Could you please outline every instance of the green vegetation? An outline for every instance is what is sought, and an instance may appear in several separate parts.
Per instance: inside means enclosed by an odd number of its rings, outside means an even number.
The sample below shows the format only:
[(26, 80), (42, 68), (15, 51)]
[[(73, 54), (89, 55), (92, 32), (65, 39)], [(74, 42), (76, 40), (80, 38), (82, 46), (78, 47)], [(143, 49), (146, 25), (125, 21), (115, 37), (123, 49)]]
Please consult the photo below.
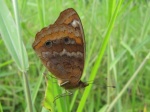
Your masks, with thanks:
[[(150, 43), (150, 1), (146, 0), (77, 0), (68, 1), (60, 0), (50, 0), (52, 1), (44, 0), (21, 0), (17, 2), (14, 0), (1, 0), (0, 3), (1, 8), (0, 13), (0, 59), (0, 112), (46, 112), (47, 110), (42, 106), (44, 105), (54, 112), (137, 112), (141, 111), (146, 112), (150, 112)], [(57, 85), (57, 79), (50, 77), (50, 73), (46, 72), (49, 80), (45, 80), (45, 68), (33, 50), (32, 46), (36, 33), (42, 29), (55, 21), (61, 11), (70, 7), (74, 8), (78, 13), (82, 22), (84, 30), (86, 43), (86, 60), (84, 72), (82, 78), (83, 82), (93, 82), (89, 86), (84, 89), (76, 90), (73, 91), (73, 95), (60, 98), (53, 104), (54, 97), (65, 92), (65, 90)], [(46, 99), (44, 101), (45, 91), (47, 91)], [(108, 87), (106, 86), (114, 86), (117, 88)], [(48, 89), (46, 84), (48, 81)]]

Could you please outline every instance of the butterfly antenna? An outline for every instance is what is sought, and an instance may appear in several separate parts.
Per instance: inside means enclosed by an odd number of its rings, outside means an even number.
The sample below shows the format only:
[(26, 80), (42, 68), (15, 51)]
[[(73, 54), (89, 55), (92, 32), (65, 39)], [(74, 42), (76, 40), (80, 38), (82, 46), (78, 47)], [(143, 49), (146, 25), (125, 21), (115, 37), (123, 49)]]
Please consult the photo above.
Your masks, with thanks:
[(109, 86), (105, 85), (107, 86), (102, 86), (99, 84), (94, 84), (94, 83), (89, 81), (88, 85), (89, 84), (100, 85), (100, 86), (105, 88), (107, 87), (116, 88), (116, 86), (112, 85), (114, 86)]

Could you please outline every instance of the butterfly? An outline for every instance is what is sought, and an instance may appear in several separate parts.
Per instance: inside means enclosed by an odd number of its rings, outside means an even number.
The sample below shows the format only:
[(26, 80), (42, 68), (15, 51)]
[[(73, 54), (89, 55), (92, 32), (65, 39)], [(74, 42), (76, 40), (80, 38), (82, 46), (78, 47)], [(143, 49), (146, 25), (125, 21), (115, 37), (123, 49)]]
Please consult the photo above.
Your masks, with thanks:
[(41, 60), (44, 65), (58, 80), (59, 85), (64, 88), (68, 90), (69, 89), (79, 88), (83, 88), (89, 85), (90, 84), (81, 81), (81, 77), (83, 72), (85, 60), (85, 44), (84, 33), (81, 21), (76, 11), (72, 8), (69, 8), (61, 12), (58, 18), (55, 22), (54, 24), (48, 25), (50, 26), (44, 28), (39, 32), (37, 33), (35, 37), (35, 41), (33, 42), (32, 46), (38, 56)]

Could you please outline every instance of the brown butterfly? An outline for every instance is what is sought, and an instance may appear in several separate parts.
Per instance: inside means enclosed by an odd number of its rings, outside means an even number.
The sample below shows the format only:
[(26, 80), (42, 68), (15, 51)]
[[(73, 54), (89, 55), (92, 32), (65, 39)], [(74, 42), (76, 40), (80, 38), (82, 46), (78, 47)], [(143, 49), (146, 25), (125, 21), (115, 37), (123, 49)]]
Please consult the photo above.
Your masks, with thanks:
[(84, 34), (82, 24), (80, 19), (76, 11), (72, 8), (69, 8), (60, 13), (60, 14), (58, 18), (55, 22), (55, 23), (49, 26), (44, 28), (39, 32), (36, 35), (35, 40), (32, 46), (35, 51), (40, 58), (42, 62), (45, 66), (58, 80), (60, 86), (66, 89), (81, 88), (88, 86), (88, 84), (81, 81), (80, 79), (82, 75), (84, 67), (85, 57), (85, 45)]

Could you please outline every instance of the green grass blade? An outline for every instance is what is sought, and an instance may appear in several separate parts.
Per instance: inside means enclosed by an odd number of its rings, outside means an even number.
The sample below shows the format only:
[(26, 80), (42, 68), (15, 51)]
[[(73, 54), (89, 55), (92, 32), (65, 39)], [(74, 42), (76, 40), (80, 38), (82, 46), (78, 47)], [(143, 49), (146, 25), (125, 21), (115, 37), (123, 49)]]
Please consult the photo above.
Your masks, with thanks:
[(107, 110), (107, 112), (111, 112), (112, 109), (115, 104), (123, 94), (127, 89), (129, 86), (137, 76), (139, 72), (145, 64), (147, 61), (148, 60), (150, 59), (150, 51), (145, 58), (139, 66), (132, 76), (123, 88), (117, 96), (109, 106)]
[(0, 112), (3, 112), (2, 106), (0, 101)]
[(32, 106), (32, 102), (30, 93), (29, 84), (26, 71), (27, 71), (29, 65), (28, 62), (28, 58), (26, 50), (21, 37), (21, 30), (19, 16), (19, 11), (17, 2), (13, 0), (13, 6), (14, 10), (15, 22), (14, 22), (13, 18), (4, 1), (0, 1), (0, 7), (4, 10), (0, 10), (0, 30), (2, 37), (3, 41), (4, 41), (7, 48), (10, 54), (14, 60), (17, 65), (19, 70), (22, 71), (23, 75), (24, 85), (24, 89), (26, 97), (27, 104), (28, 106), (29, 112), (33, 112)]
[(122, 41), (121, 43), (124, 48), (126, 48), (126, 49), (134, 59), (135, 57), (135, 55), (133, 51), (126, 43)]
[[(116, 10), (115, 10), (111, 20), (107, 31), (105, 37), (104, 35), (105, 39), (104, 37), (104, 43), (103, 41), (102, 46), (100, 52), (99, 51), (98, 56), (97, 60), (96, 60), (94, 65), (91, 71), (92, 71), (89, 79), (92, 80), (94, 80), (99, 67), (100, 67), (100, 63), (104, 54), (108, 41), (110, 37), (111, 32), (113, 28), (116, 17), (117, 17), (118, 11), (119, 10), (121, 5), (122, 5), (122, 0), (120, 0), (116, 8)], [(88, 96), (92, 87), (92, 85), (89, 85), (85, 90), (81, 100), (80, 103), (80, 105), (78, 107), (77, 112), (82, 112), (83, 110), (83, 108), (86, 102)]]
[[(4, 2), (5, 1), (0, 1), (0, 7), (4, 10), (0, 10), (0, 30), (2, 38), (9, 52), (16, 64), (19, 69), (19, 70), (24, 71), (26, 71), (29, 65), (28, 62), (28, 58), (27, 53), (26, 51), (23, 43), (19, 32), (20, 32), (20, 28), (17, 26), (19, 26), (18, 24), (16, 25), (11, 15), (11, 14), (6, 5)], [(17, 19), (16, 23), (20, 22)]]
[(39, 0), (37, 0), (38, 10), (38, 12), (40, 20), (41, 26), (44, 27), (45, 23), (45, 12), (44, 7), (45, 3), (44, 5), (44, 0), (43, 1)]

